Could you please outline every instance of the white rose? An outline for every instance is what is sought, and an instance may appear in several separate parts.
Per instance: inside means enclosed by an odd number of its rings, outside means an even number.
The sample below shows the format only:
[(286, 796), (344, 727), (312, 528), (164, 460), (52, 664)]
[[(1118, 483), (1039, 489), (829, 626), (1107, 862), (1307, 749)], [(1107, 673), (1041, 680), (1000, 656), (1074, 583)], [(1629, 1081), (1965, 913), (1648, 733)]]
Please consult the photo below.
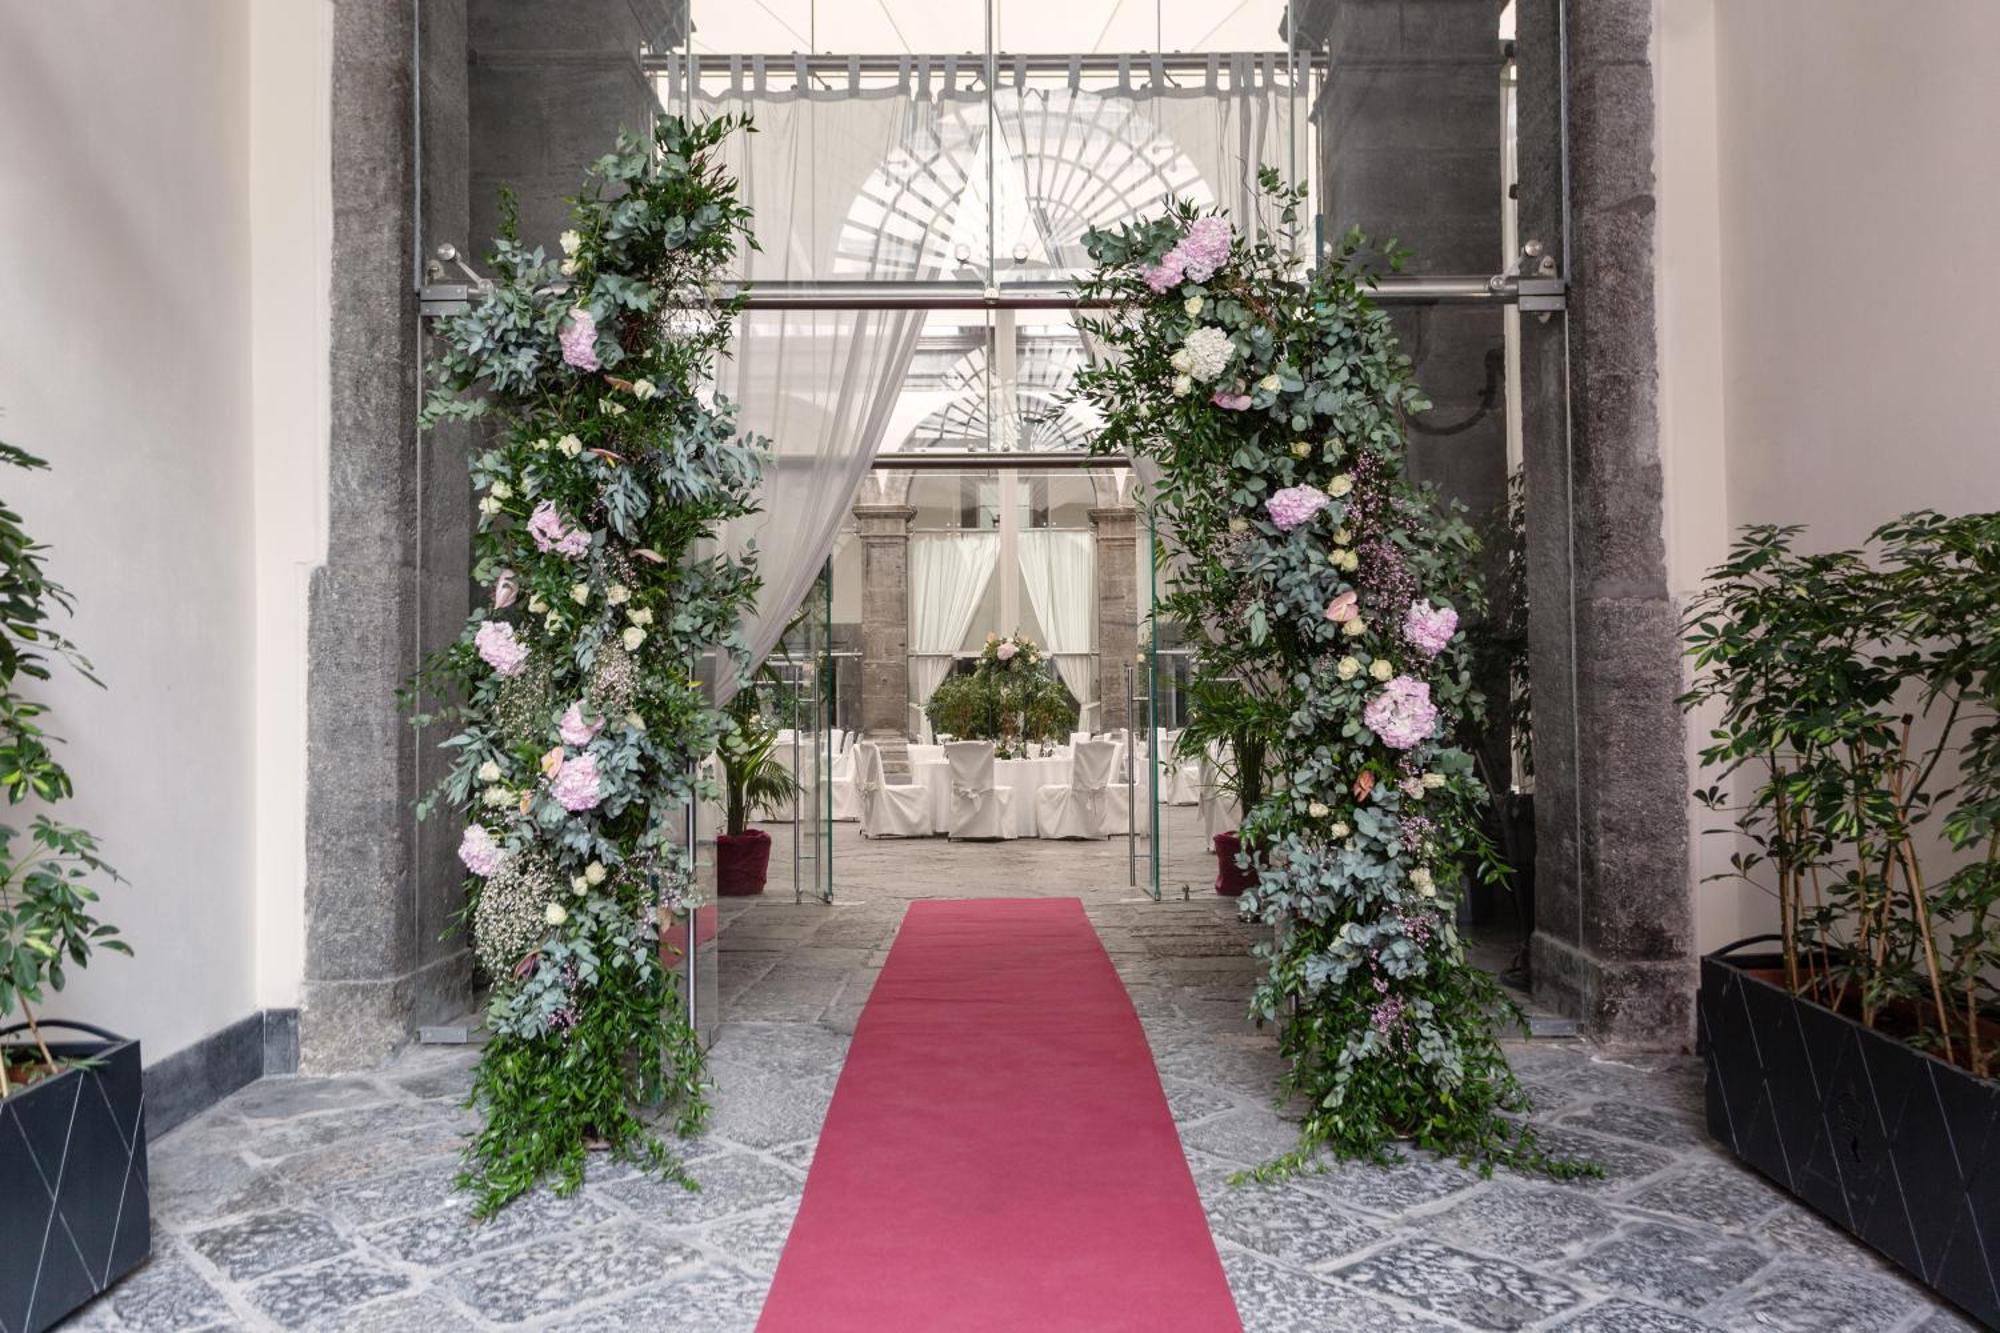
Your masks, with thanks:
[(1352, 492), (1354, 482), (1351, 476), (1347, 474), (1340, 474), (1331, 479), (1327, 487), (1328, 494), (1336, 498), (1342, 497)]
[(1172, 354), (1170, 361), (1172, 368), (1185, 375), (1191, 372), (1193, 364), (1192, 356), (1184, 346)]
[(559, 265), (559, 272), (564, 276), (574, 276), (578, 269), (577, 261), (572, 258), (565, 258)]
[(1358, 553), (1350, 549), (1339, 552), (1337, 563), (1339, 568), (1344, 572), (1352, 573), (1358, 570), (1359, 562)]
[(572, 877), (570, 887), (575, 894), (581, 895), (587, 892), (590, 886), (589, 882), (585, 875), (580, 874)]
[(1259, 382), (1258, 387), (1267, 392), (1275, 393), (1279, 391), (1282, 383), (1279, 376), (1274, 373), (1265, 376)]
[(1435, 790), (1443, 788), (1448, 783), (1444, 774), (1436, 772), (1425, 772), (1421, 777), (1421, 783), (1426, 789)]
[(486, 789), (483, 795), (484, 802), (487, 807), (496, 809), (506, 807), (513, 799), (513, 794), (503, 786), (491, 786)]
[(1343, 526), (1336, 529), (1333, 536), (1334, 543), (1345, 546), (1352, 541), (1352, 531), (1348, 528)]
[(623, 605), (629, 600), (631, 595), (630, 591), (625, 585), (614, 583), (608, 587), (606, 596), (609, 603), (615, 606)]
[(573, 585), (570, 590), (571, 599), (579, 605), (587, 603), (590, 595), (589, 584), (580, 582)]
[(621, 640), (625, 648), (629, 651), (636, 651), (645, 640), (646, 634), (644, 630), (635, 626), (625, 628), (621, 635)]
[(1192, 378), (1186, 374), (1181, 374), (1176, 376), (1173, 382), (1172, 391), (1175, 396), (1187, 396), (1192, 390)]
[(1338, 663), (1336, 669), (1340, 679), (1344, 681), (1353, 679), (1361, 670), (1361, 665), (1357, 658), (1350, 655), (1342, 658)]
[(559, 243), (565, 255), (573, 256), (579, 252), (582, 244), (582, 237), (577, 231), (570, 229), (562, 232), (559, 237)]
[(502, 503), (498, 498), (488, 495), (480, 500), (478, 507), (481, 513), (488, 516), (493, 516), (502, 512)]
[(1360, 637), (1367, 632), (1367, 624), (1362, 618), (1358, 617), (1344, 623), (1344, 632), (1350, 637)]
[(1312, 446), (1308, 441), (1295, 441), (1291, 447), (1291, 453), (1295, 458), (1302, 459), (1309, 457), (1312, 451)]
[(1336, 821), (1329, 829), (1330, 834), (1335, 840), (1347, 838), (1351, 831), (1348, 825), (1343, 821)]
[(1204, 306), (1204, 299), (1198, 294), (1187, 298), (1184, 304), (1185, 313), (1191, 317), (1199, 315)]
[(653, 624), (654, 616), (650, 608), (640, 607), (626, 613), (631, 624), (639, 626), (647, 626)]
[(590, 886), (596, 886), (602, 884), (607, 877), (608, 873), (605, 867), (598, 861), (593, 861), (585, 868), (584, 877)]
[(1429, 869), (1417, 868), (1411, 872), (1410, 881), (1420, 895), (1427, 898), (1435, 896), (1436, 890), (1433, 877)]
[(545, 908), (545, 920), (549, 926), (561, 926), (568, 918), (568, 911), (559, 903), (552, 901)]
[(545, 437), (533, 441), (531, 447), (539, 451), (545, 451), (550, 448), (551, 442)]
[(633, 383), (632, 392), (635, 397), (642, 401), (650, 400), (658, 393), (657, 387), (651, 380), (641, 378)]
[(490, 491), (491, 496), (502, 501), (512, 498), (514, 493), (510, 485), (504, 480), (496, 480), (491, 484)]
[(528, 605), (529, 612), (533, 614), (546, 615), (550, 609), (548, 603), (538, 594), (532, 596)]
[(499, 781), (502, 775), (501, 767), (494, 761), (490, 759), (481, 764), (477, 772), (479, 780), (485, 783), (494, 783)]
[(574, 433), (564, 435), (558, 440), (555, 447), (567, 457), (574, 458), (582, 451), (583, 447), (580, 440)]
[(1331, 812), (1329, 807), (1320, 801), (1311, 801), (1308, 807), (1308, 815), (1313, 818), (1324, 818)]
[(1394, 674), (1393, 665), (1386, 659), (1375, 659), (1370, 668), (1370, 675), (1379, 682), (1387, 682)]

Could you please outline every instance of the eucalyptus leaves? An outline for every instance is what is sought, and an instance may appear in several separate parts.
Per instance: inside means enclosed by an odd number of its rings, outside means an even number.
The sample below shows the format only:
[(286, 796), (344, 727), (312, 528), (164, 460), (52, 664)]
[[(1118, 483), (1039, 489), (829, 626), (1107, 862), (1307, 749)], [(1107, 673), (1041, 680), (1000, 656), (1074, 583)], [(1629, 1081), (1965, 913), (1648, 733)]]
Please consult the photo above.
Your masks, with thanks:
[(665, 1102), (688, 1133), (705, 1119), (701, 1053), (659, 952), (660, 915), (691, 905), (689, 853), (670, 839), (696, 789), (696, 760), (714, 751), (729, 727), (691, 674), (697, 658), (714, 651), (742, 667), (740, 622), (757, 586), (750, 562), (702, 553), (719, 522), (750, 512), (761, 472), (762, 442), (737, 437), (731, 405), (701, 392), (714, 358), (725, 349), (735, 308), (707, 296), (748, 238), (748, 214), (715, 160), (718, 144), (742, 122), (726, 118), (695, 125), (663, 118), (649, 143), (627, 136), (591, 169), (557, 262), (503, 234), (488, 259), (495, 276), (464, 313), (439, 322), (438, 376), (425, 419), (491, 418), (495, 428), (470, 465), (479, 500), (475, 577), (492, 595), (426, 675), (452, 705), (454, 769), (434, 796), (465, 813), (460, 856), (470, 874), (468, 920), (475, 952), (492, 984), (488, 1021), (494, 1034), (481, 1059), (473, 1099), (487, 1122), (469, 1152), (467, 1183), (490, 1213), (552, 1171), (562, 1191), (578, 1186), (591, 1142), (692, 1186), (636, 1105)]
[[(1490, 1163), (1504, 1160), (1567, 1175), (1583, 1168), (1549, 1160), (1513, 1117), (1524, 1100), (1491, 1031), (1489, 1015), (1512, 1012), (1490, 979), (1467, 964), (1453, 926), (1452, 890), (1466, 867), (1489, 859), (1478, 821), (1485, 794), (1468, 755), (1449, 742), (1455, 722), (1478, 708), (1456, 612), (1477, 606), (1467, 524), (1405, 478), (1402, 414), (1425, 406), (1383, 313), (1368, 301), (1358, 236), (1314, 271), (1277, 243), (1234, 244), (1229, 221), (1177, 203), (1165, 217), (1088, 238), (1097, 269), (1085, 292), (1113, 306), (1090, 330), (1112, 353), (1078, 375), (1079, 391), (1104, 413), (1099, 450), (1147, 456), (1161, 469), (1148, 503), (1177, 572), (1156, 613), (1185, 625), (1194, 652), (1193, 717), (1180, 742), (1192, 754), (1213, 744), (1263, 756), (1273, 780), (1246, 795), (1242, 854), (1259, 875), (1243, 906), (1277, 928), (1255, 1004), (1262, 1018), (1281, 1023), (1289, 1086), (1309, 1098), (1299, 1147), (1266, 1171), (1298, 1169), (1323, 1145), (1341, 1155), (1388, 1159), (1397, 1139)], [(1299, 196), (1266, 173), (1264, 191), (1280, 225), (1262, 234), (1295, 241)]]

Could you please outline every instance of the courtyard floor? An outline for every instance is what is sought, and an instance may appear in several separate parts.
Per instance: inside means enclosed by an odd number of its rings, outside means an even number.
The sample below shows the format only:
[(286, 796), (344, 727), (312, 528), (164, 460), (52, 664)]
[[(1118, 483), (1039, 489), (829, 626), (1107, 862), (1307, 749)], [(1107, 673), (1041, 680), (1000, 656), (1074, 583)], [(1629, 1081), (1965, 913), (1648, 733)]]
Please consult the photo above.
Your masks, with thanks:
[(794, 903), (790, 891), (723, 903), (719, 967), (723, 1023), (710, 1058), (716, 1111), (708, 1134), (684, 1146), (703, 1191), (694, 1195), (605, 1163), (571, 1199), (536, 1193), (484, 1225), (472, 1224), (452, 1187), (472, 1051), (419, 1046), (370, 1075), (263, 1080), (152, 1143), (155, 1258), (67, 1325), (79, 1329), (157, 1330), (311, 1328), (440, 1332), (494, 1328), (747, 1330), (753, 1326), (795, 1210), (850, 1034), (906, 906), (915, 897), (1080, 896), (1142, 1017), (1246, 1328), (1253, 1330), (1563, 1329), (1584, 1333), (1685, 1333), (1721, 1329), (1937, 1333), (1973, 1327), (1720, 1153), (1701, 1131), (1699, 1067), (1690, 1056), (1623, 1058), (1576, 1040), (1517, 1042), (1510, 1050), (1554, 1146), (1603, 1164), (1607, 1179), (1570, 1186), (1425, 1160), (1390, 1168), (1347, 1165), (1279, 1185), (1230, 1186), (1227, 1176), (1291, 1147), (1294, 1131), (1269, 1103), (1279, 1064), (1271, 1038), (1244, 1021), (1253, 932), (1213, 895), (1151, 903), (1127, 888), (1123, 844), (865, 843), (843, 825), (836, 845), (837, 903)]

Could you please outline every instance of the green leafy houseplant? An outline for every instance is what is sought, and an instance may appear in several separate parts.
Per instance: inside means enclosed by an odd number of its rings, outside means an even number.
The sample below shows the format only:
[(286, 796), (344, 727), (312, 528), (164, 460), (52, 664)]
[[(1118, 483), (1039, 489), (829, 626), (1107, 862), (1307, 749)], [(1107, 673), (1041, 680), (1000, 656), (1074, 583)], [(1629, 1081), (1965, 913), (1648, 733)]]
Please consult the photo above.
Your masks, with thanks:
[(1054, 744), (1067, 739), (1079, 715), (1078, 706), (1065, 687), (1051, 675), (1039, 646), (1022, 634), (1005, 637), (990, 634), (972, 673), (949, 677), (937, 687), (925, 709), (934, 733), (959, 739), (994, 740), (998, 758), (1021, 757), (1032, 744)]
[(741, 624), (758, 585), (751, 560), (708, 553), (719, 524), (753, 511), (764, 455), (763, 441), (738, 435), (730, 403), (704, 392), (715, 358), (726, 350), (737, 303), (712, 296), (749, 239), (748, 214), (718, 159), (720, 143), (744, 121), (660, 119), (646, 140), (626, 135), (591, 168), (557, 261), (519, 244), (510, 219), (487, 259), (494, 276), (463, 313), (441, 320), (427, 420), (488, 418), (494, 430), (469, 465), (480, 499), (474, 575), (492, 594), (419, 681), (415, 694), (452, 701), (418, 724), (449, 723), (453, 768), (422, 811), (444, 804), (463, 813), (470, 939), (492, 989), (472, 1103), (485, 1117), (461, 1177), (487, 1215), (552, 1173), (559, 1193), (579, 1187), (591, 1145), (693, 1188), (694, 1184), (639, 1109), (664, 1106), (683, 1135), (705, 1123), (703, 1056), (659, 947), (661, 915), (695, 907), (690, 850), (674, 841), (688, 802), (716, 796), (700, 765), (731, 729), (702, 691), (694, 665), (710, 653), (740, 673), (747, 655)]
[(1748, 527), (1688, 610), (1685, 631), (1697, 678), (1682, 702), (1714, 720), (1701, 756), (1709, 783), (1695, 793), (1738, 845), (1720, 879), (1748, 882), (1776, 897), (1785, 984), (1791, 991), (1990, 1078), (1996, 1053), (1991, 1016), (2000, 961), (2000, 556), (2000, 513), (1953, 517), (1921, 511), (1884, 524), (1860, 548), (1810, 554), (1797, 550), (1798, 526)]
[(1567, 1175), (1592, 1168), (1550, 1158), (1516, 1116), (1526, 1101), (1493, 1033), (1494, 1018), (1519, 1020), (1492, 980), (1469, 964), (1454, 929), (1451, 888), (1464, 869), (1491, 862), (1479, 819), (1485, 796), (1469, 755), (1451, 743), (1454, 720), (1479, 707), (1457, 615), (1477, 607), (1471, 528), (1405, 472), (1404, 414), (1425, 407), (1384, 313), (1367, 298), (1369, 256), (1355, 234), (1315, 269), (1296, 259), (1301, 194), (1264, 172), (1264, 239), (1246, 242), (1228, 219), (1176, 202), (1159, 218), (1087, 237), (1096, 268), (1082, 292), (1110, 309), (1084, 324), (1111, 352), (1077, 374), (1078, 393), (1105, 418), (1094, 448), (1153, 459), (1161, 473), (1146, 500), (1178, 575), (1154, 614), (1186, 627), (1194, 665), (1183, 753), (1228, 740), (1248, 756), (1261, 739), (1266, 781), (1244, 783), (1243, 853), (1258, 875), (1242, 907), (1275, 928), (1254, 1010), (1280, 1027), (1289, 1091), (1304, 1095), (1299, 1146), (1259, 1172), (1274, 1175), (1313, 1164), (1321, 1147), (1342, 1156), (1392, 1160), (1399, 1139), (1489, 1165), (1505, 1162)]
[(778, 730), (763, 715), (755, 689), (745, 688), (731, 701), (730, 714), (734, 727), (720, 745), (725, 803), (725, 832), (732, 837), (744, 835), (753, 812), (775, 810), (792, 800), (801, 788), (791, 770), (778, 757)]
[[(14, 822), (0, 824), (0, 1022), (19, 1014), (26, 1024), (30, 1043), (0, 1047), (0, 1097), (59, 1070), (36, 1020), (35, 1007), (64, 986), (67, 966), (86, 966), (94, 947), (130, 954), (114, 927), (95, 919), (93, 878), (119, 878), (100, 858), (93, 835), (38, 812), (24, 829)], [(49, 681), (52, 663), (58, 660), (98, 684), (77, 647), (49, 625), (54, 611), (71, 612), (72, 597), (44, 572), (46, 546), (29, 538), (16, 511), (0, 502), (0, 784), (9, 806), (57, 803), (72, 796), (72, 781), (51, 747), (56, 740), (42, 727), (47, 708), (20, 693), (23, 680)], [(46, 469), (46, 462), (10, 445), (0, 444), (0, 464), (29, 471)]]

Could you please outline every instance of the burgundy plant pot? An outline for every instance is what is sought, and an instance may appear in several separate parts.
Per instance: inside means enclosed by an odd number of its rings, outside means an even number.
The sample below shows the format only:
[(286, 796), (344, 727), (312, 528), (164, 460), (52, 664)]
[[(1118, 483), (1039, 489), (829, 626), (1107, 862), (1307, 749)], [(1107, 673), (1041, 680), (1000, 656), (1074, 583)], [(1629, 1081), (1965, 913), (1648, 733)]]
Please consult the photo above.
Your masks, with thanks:
[(717, 836), (716, 865), (716, 889), (719, 896), (752, 896), (762, 894), (765, 888), (771, 851), (771, 838), (763, 830), (753, 829), (739, 835), (721, 834)]
[(1255, 872), (1238, 866), (1236, 859), (1242, 847), (1237, 830), (1215, 834), (1212, 845), (1217, 858), (1218, 872), (1214, 887), (1216, 894), (1233, 897), (1239, 896), (1257, 881)]

